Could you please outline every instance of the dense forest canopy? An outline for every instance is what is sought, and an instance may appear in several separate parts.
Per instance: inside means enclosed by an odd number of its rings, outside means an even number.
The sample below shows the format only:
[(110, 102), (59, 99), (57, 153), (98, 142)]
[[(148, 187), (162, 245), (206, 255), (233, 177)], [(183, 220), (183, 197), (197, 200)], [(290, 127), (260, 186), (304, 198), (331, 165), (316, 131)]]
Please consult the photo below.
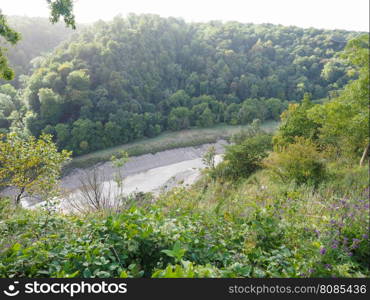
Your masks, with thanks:
[[(155, 136), (164, 130), (178, 130), (194, 126), (205, 127), (222, 122), (230, 124), (247, 124), (255, 120), (279, 119), (280, 113), (287, 108), (288, 101), (300, 101), (305, 93), (310, 93), (313, 99), (326, 98), (333, 91), (340, 89), (348, 82), (347, 67), (335, 54), (343, 49), (347, 41), (359, 33), (335, 30), (306, 29), (267, 24), (259, 25), (230, 22), (186, 23), (182, 20), (173, 18), (163, 18), (153, 15), (130, 15), (126, 18), (117, 17), (111, 22), (100, 21), (72, 37), (71, 41), (62, 45), (51, 55), (38, 62), (39, 66), (28, 80), (20, 101), (26, 104), (29, 111), (22, 121), (33, 135), (38, 136), (42, 133), (52, 134), (60, 148), (72, 150), (77, 155), (131, 141), (138, 138)], [(8, 114), (6, 127), (16, 127)], [(8, 97), (8, 102), (12, 102), (11, 95), (5, 93), (3, 97)]]
[(17, 44), (13, 46), (6, 44), (7, 49), (8, 47), (7, 55), (9, 59), (9, 65), (13, 68), (15, 75), (14, 81), (10, 82), (18, 88), (19, 84), (20, 75), (28, 75), (32, 67), (37, 67), (39, 59), (34, 59), (49, 52), (50, 52), (63, 41), (67, 40), (74, 32), (73, 30), (68, 28), (63, 23), (51, 24), (47, 18), (19, 16), (11, 16), (6, 19), (10, 25), (16, 32), (20, 33), (21, 39)]

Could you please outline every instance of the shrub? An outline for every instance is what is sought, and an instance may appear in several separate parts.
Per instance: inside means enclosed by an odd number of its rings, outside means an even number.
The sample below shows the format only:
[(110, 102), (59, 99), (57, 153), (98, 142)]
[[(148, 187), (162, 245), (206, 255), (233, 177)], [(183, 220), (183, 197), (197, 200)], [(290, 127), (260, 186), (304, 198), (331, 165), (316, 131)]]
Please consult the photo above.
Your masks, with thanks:
[(250, 176), (253, 173), (260, 168), (262, 160), (268, 155), (267, 151), (272, 149), (272, 145), (271, 140), (271, 136), (267, 134), (257, 135), (257, 136), (245, 139), (241, 144), (232, 145), (227, 148), (224, 158), (226, 160), (216, 168), (215, 172), (218, 176), (225, 177), (231, 179), (245, 178)]
[(327, 174), (326, 170), (326, 166), (319, 152), (317, 151), (316, 146), (312, 141), (302, 138), (297, 138), (295, 143), (288, 145), (283, 151), (271, 153), (269, 157), (264, 160), (264, 165), (268, 167), (273, 173), (278, 178), (285, 182), (289, 182), (294, 181), (297, 185), (306, 184), (312, 184), (316, 186), (319, 183), (324, 180)]

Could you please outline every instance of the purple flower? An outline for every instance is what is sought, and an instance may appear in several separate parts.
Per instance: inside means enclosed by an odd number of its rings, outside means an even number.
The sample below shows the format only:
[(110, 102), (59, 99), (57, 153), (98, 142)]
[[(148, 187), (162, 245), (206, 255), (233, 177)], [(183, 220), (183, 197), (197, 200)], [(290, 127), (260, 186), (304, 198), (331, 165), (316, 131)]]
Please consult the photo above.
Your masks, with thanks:
[(332, 268), (331, 264), (325, 264), (325, 268), (327, 269), (331, 269)]
[(337, 249), (338, 247), (338, 245), (336, 244), (332, 244), (331, 248), (332, 246), (332, 249)]
[(326, 253), (326, 248), (321, 248), (320, 250), (320, 254), (323, 255)]
[(363, 234), (362, 237), (364, 239), (368, 239), (369, 235), (368, 237), (368, 234)]
[(312, 268), (311, 267), (308, 271), (309, 273), (313, 273), (315, 270)]
[(354, 253), (350, 252), (349, 251), (348, 256), (353, 256), (353, 254)]
[(353, 240), (353, 245), (352, 243), (351, 249), (355, 249), (359, 247), (360, 240), (355, 238)]

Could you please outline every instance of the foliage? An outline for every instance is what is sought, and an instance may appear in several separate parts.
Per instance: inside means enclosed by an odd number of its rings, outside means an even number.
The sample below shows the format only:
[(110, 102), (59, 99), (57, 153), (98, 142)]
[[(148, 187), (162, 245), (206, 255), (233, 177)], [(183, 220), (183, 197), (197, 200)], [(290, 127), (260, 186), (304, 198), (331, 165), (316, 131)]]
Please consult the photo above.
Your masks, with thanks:
[(369, 44), (368, 35), (363, 35), (355, 39), (350, 41), (346, 47), (342, 57), (347, 60), (358, 74), (358, 78), (350, 82), (339, 94), (339, 96), (326, 103), (314, 107), (308, 111), (308, 117), (315, 122), (320, 125), (319, 134), (321, 143), (325, 145), (330, 145), (334, 146), (344, 155), (352, 157), (358, 157), (362, 154), (363, 150), (369, 143), (369, 115), (368, 111), (369, 107), (369, 65), (368, 61), (369, 57)]
[(159, 269), (153, 273), (152, 278), (204, 278), (221, 277), (222, 272), (216, 268), (210, 265), (202, 266), (195, 265), (191, 262), (187, 261), (181, 261), (181, 266), (180, 264), (176, 265), (169, 265), (163, 270)]
[[(57, 23), (62, 15), (67, 26), (71, 26), (75, 30), (75, 21), (73, 13), (73, 0), (46, 0), (49, 5), (51, 14), (50, 21), (53, 23)], [(12, 28), (9, 25), (7, 18), (2, 14), (0, 8), (0, 37), (2, 37), (8, 42), (13, 45), (14, 45), (21, 39), (21, 35)], [(14, 71), (9, 67), (7, 58), (3, 53), (5, 48), (0, 47), (0, 79), (11, 80), (14, 78)]]
[(112, 155), (111, 160), (112, 164), (117, 170), (114, 176), (114, 180), (116, 183), (118, 187), (122, 188), (123, 180), (122, 169), (125, 164), (129, 161), (129, 156), (127, 152), (122, 150), (121, 149), (118, 156), (114, 155)]
[(56, 23), (59, 21), (60, 17), (63, 17), (64, 21), (67, 26), (71, 26), (71, 28), (75, 29), (76, 27), (75, 22), (75, 18), (73, 14), (73, 0), (47, 0), (48, 5), (49, 4), (51, 16), (50, 15), (50, 20), (52, 23)]
[[(14, 79), (10, 81), (6, 82), (0, 79), (0, 83), (9, 83), (20, 89), (27, 78), (23, 75), (30, 75), (31, 70), (39, 68), (44, 59), (46, 59), (48, 53), (50, 53), (57, 45), (66, 40), (72, 35), (73, 30), (60, 23), (52, 24), (46, 18), (19, 16), (7, 16), (7, 21), (10, 27), (20, 34), (22, 38), (14, 45), (9, 45), (10, 50), (6, 54), (10, 65), (15, 74)], [(46, 80), (50, 81), (53, 76), (49, 76)], [(82, 26), (80, 25), (76, 32), (78, 32)]]
[[(207, 127), (222, 123), (237, 125), (249, 124), (255, 119), (277, 121), (289, 102), (303, 97), (304, 92), (310, 92), (315, 99), (327, 96), (328, 92), (343, 86), (348, 80), (347, 65), (336, 62), (336, 67), (341, 71), (329, 81), (320, 76), (325, 64), (335, 58), (332, 54), (343, 49), (344, 43), (337, 41), (352, 38), (356, 33), (341, 31), (332, 31), (268, 25), (256, 25), (233, 22), (186, 23), (181, 20), (150, 15), (130, 15), (126, 18), (116, 18), (110, 23), (100, 22), (87, 28), (62, 45), (40, 64), (27, 81), (24, 96), (34, 117), (27, 118), (27, 126), (33, 135), (38, 136), (43, 132), (51, 133), (60, 150), (65, 148), (78, 155), (133, 141), (145, 137), (154, 137), (166, 130), (180, 130), (192, 127)], [(50, 89), (55, 95), (50, 115), (44, 113), (40, 91)], [(71, 131), (70, 135), (58, 134), (63, 125), (63, 131)]]
[(0, 135), (0, 186), (13, 187), (18, 190), (15, 201), (18, 205), (25, 191), (29, 195), (38, 194), (45, 197), (50, 198), (51, 194), (55, 193), (56, 184), (59, 177), (62, 165), (69, 157), (71, 153), (64, 150), (59, 154), (55, 145), (51, 140), (51, 136), (47, 135), (43, 135), (38, 139), (31, 137), (23, 139), (13, 133), (6, 135)]
[(278, 131), (273, 140), (275, 148), (278, 149), (286, 146), (289, 144), (294, 142), (297, 137), (302, 137), (308, 139), (316, 140), (317, 138), (319, 125), (308, 117), (308, 112), (314, 105), (310, 100), (310, 96), (307, 94), (305, 94), (304, 98), (300, 104), (289, 104), (288, 110), (284, 111), (281, 116), (282, 121)]
[[(347, 185), (344, 190), (352, 193), (347, 196), (340, 195), (331, 185), (315, 191), (306, 187), (301, 188), (269, 182), (262, 199), (253, 194), (253, 190), (244, 190), (245, 186), (239, 185), (230, 196), (223, 199), (231, 205), (224, 205), (222, 210), (211, 210), (218, 203), (208, 202), (201, 189), (175, 190), (166, 195), (162, 195), (157, 205), (138, 208), (132, 208), (107, 215), (100, 213), (85, 215), (72, 215), (50, 214), (40, 209), (32, 210), (12, 209), (2, 201), (0, 214), (3, 221), (0, 225), (0, 277), (151, 277), (333, 277), (361, 277), (368, 276), (369, 243), (366, 192), (361, 185)], [(195, 198), (198, 208), (185, 206)], [(169, 209), (175, 199), (180, 206)], [(355, 177), (356, 182), (364, 177), (362, 172)], [(235, 203), (235, 197), (240, 192), (240, 199)]]
[[(2, 37), (8, 42), (13, 45), (17, 43), (20, 39), (21, 38), (20, 34), (13, 30), (9, 25), (6, 18), (2, 13), (0, 9), (0, 36)], [(0, 47), (0, 78), (3, 78), (7, 80), (10, 80), (14, 78), (14, 74), (13, 70), (9, 67), (7, 58), (5, 57), (4, 52), (6, 49), (2, 47)]]
[[(368, 167), (355, 166), (347, 154), (358, 156), (359, 150), (369, 142), (364, 133), (368, 98), (368, 43), (364, 36), (349, 42), (344, 57), (359, 75), (329, 100), (314, 105), (304, 91), (323, 96), (334, 86), (343, 86), (347, 79), (338, 59), (324, 67), (321, 61), (332, 57), (332, 53), (344, 47), (336, 38), (339, 34), (349, 37), (349, 33), (266, 25), (246, 25), (233, 22), (224, 23), (188, 24), (176, 19), (164, 19), (154, 16), (130, 16), (126, 19), (117, 18), (110, 26), (101, 22), (58, 50), (31, 77), (24, 95), (32, 111), (24, 117), (30, 131), (37, 135), (43, 132), (55, 133), (58, 146), (76, 149), (79, 154), (146, 136), (153, 136), (168, 128), (174, 130), (196, 126), (208, 126), (215, 123), (244, 124), (257, 120), (276, 119), (287, 103), (278, 99), (304, 99), (300, 104), (292, 104), (282, 116), (282, 124), (274, 138), (275, 152), (272, 152), (272, 137), (261, 130), (258, 121), (233, 137), (234, 144), (227, 148), (223, 162), (211, 171), (215, 176), (204, 176), (190, 188), (179, 187), (158, 195), (155, 201), (138, 201), (148, 195), (137, 195), (129, 205), (120, 202), (114, 211), (101, 210), (82, 214), (61, 214), (47, 206), (28, 210), (10, 205), (8, 199), (0, 199), (0, 277), (80, 277), (84, 278), (131, 277), (173, 278), (178, 277), (369, 277), (370, 242), (369, 238)], [(65, 151), (59, 154), (49, 135), (23, 138), (11, 132), (0, 139), (0, 183), (29, 188), (29, 193), (49, 194), (52, 190), (50, 183), (55, 183), (62, 163), (70, 154)], [(10, 86), (0, 86), (1, 122), (6, 123), (20, 97)], [(127, 160), (129, 150), (138, 152), (159, 149), (144, 140), (112, 158), (121, 147), (98, 154), (112, 159), (115, 167), (122, 167)], [(213, 166), (215, 150), (211, 149), (205, 158), (207, 165)], [(158, 147), (171, 147), (172, 140), (167, 145), (157, 139)], [(274, 181), (271, 172), (282, 180)], [(205, 130), (197, 129), (206, 138)], [(157, 51), (146, 51), (153, 46)], [(341, 123), (349, 128), (342, 130)]]
[(226, 152), (224, 156), (224, 161), (215, 169), (220, 168), (221, 170), (214, 171), (218, 174), (224, 171), (223, 177), (236, 179), (249, 177), (253, 173), (261, 167), (261, 162), (268, 154), (267, 152), (272, 149), (271, 135), (265, 134), (261, 134), (246, 139), (241, 143), (239, 144), (228, 146)]
[(205, 153), (202, 158), (202, 161), (206, 167), (207, 168), (211, 170), (212, 170), (216, 167), (215, 166), (216, 161), (215, 163), (216, 150), (215, 146), (210, 146)]
[(326, 166), (320, 154), (317, 150), (317, 146), (309, 140), (302, 138), (297, 138), (295, 142), (290, 144), (280, 152), (273, 152), (264, 162), (265, 166), (271, 170), (278, 178), (285, 182), (293, 181), (298, 184), (312, 184), (316, 185), (325, 179), (326, 175)]

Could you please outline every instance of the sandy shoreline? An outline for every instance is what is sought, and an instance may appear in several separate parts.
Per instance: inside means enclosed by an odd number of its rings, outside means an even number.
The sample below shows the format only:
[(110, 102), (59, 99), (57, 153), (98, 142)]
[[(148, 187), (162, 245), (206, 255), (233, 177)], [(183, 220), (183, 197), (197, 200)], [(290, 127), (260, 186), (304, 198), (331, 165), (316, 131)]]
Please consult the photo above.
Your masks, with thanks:
[(104, 174), (104, 181), (112, 180), (119, 169), (123, 177), (125, 177), (150, 170), (156, 168), (162, 167), (181, 162), (194, 159), (201, 158), (210, 146), (214, 145), (216, 149), (216, 154), (222, 154), (224, 151), (224, 146), (228, 144), (225, 140), (220, 140), (214, 144), (204, 144), (200, 146), (179, 148), (162, 151), (154, 154), (147, 154), (129, 158), (129, 160), (123, 167), (118, 169), (113, 166), (111, 162), (100, 163), (92, 167), (85, 169), (76, 169), (71, 172), (61, 180), (61, 188), (68, 191), (76, 189), (80, 187), (80, 178), (92, 173), (94, 168), (96, 168), (100, 174)]
[[(193, 167), (202, 168), (201, 158), (211, 145), (215, 145), (217, 155), (224, 153), (224, 148), (227, 143), (225, 140), (220, 140), (215, 143), (204, 144), (199, 146), (187, 147), (173, 149), (162, 151), (152, 154), (148, 154), (132, 157), (130, 157), (128, 162), (121, 168), (114, 167), (111, 162), (100, 163), (86, 169), (75, 169), (61, 179), (60, 186), (61, 190), (68, 193), (78, 190), (82, 185), (81, 180), (91, 175), (95, 169), (98, 173), (101, 181), (108, 182), (113, 180), (119, 170), (122, 177), (125, 178), (124, 183), (127, 187), (127, 191), (159, 191), (162, 187), (161, 185), (151, 189), (145, 186), (145, 181), (153, 180), (152, 176), (163, 176), (158, 171), (162, 169), (167, 173), (172, 168), (173, 178), (167, 180), (165, 184), (167, 188), (175, 186), (177, 181), (180, 180), (190, 184), (196, 180), (198, 174), (185, 167), (177, 173), (176, 166), (186, 166), (188, 161)], [(32, 206), (40, 201), (40, 199), (34, 198), (27, 198), (24, 204), (28, 207)], [(5, 196), (10, 196), (14, 195), (14, 191), (9, 188), (4, 190), (1, 194)], [(130, 182), (135, 182), (137, 188), (130, 185)], [(169, 167), (173, 164), (173, 168)], [(156, 181), (161, 182), (161, 180)]]

